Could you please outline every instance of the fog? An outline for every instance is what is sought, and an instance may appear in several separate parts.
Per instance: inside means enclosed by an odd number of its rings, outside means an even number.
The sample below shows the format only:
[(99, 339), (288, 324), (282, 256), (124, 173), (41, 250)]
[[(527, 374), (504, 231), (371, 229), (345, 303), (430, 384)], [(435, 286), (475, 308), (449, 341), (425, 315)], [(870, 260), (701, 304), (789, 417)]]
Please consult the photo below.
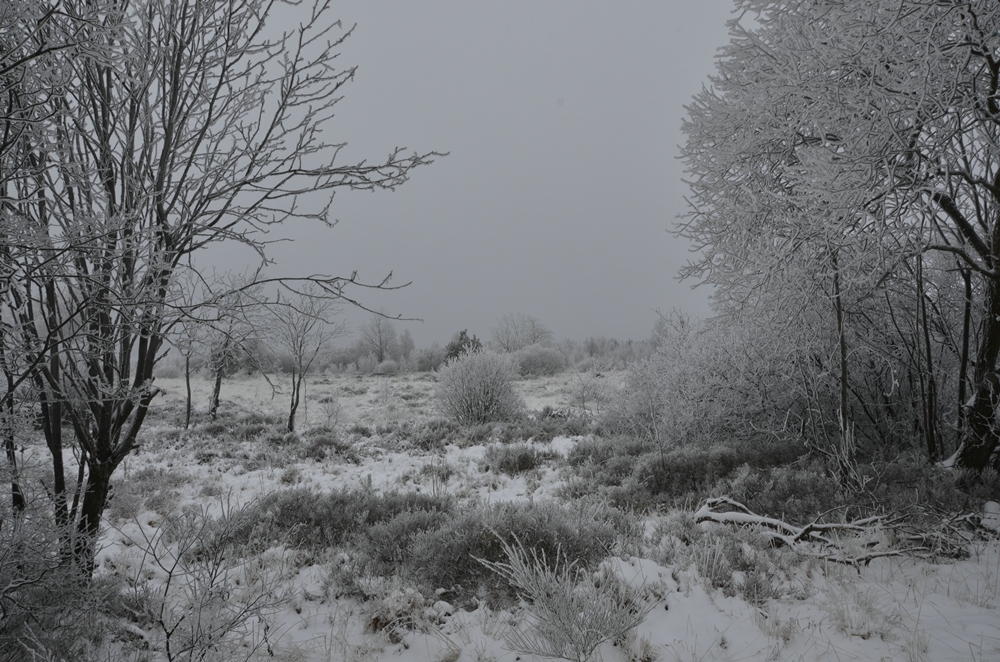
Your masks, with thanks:
[[(341, 50), (340, 66), (359, 66), (356, 78), (345, 89), (327, 140), (348, 143), (344, 159), (378, 161), (397, 146), (450, 154), (414, 172), (410, 181), (393, 193), (338, 192), (332, 207), (335, 229), (304, 221), (286, 225), (271, 237), (292, 240), (272, 246), (270, 275), (349, 274), (356, 270), (362, 280), (376, 283), (392, 271), (391, 285), (409, 285), (396, 292), (355, 292), (366, 306), (422, 322), (404, 322), (419, 346), (446, 341), (459, 329), (488, 338), (490, 325), (504, 312), (524, 312), (542, 319), (559, 339), (604, 335), (623, 339), (648, 337), (658, 310), (679, 308), (697, 316), (707, 316), (709, 291), (675, 279), (691, 247), (670, 233), (685, 207), (682, 165), (677, 159), (683, 105), (707, 82), (717, 48), (726, 42), (731, 5), (724, 1), (654, 0), (613, 4), (599, 1), (390, 3), (368, 1), (340, 2), (334, 7), (346, 28), (356, 26)], [(214, 251), (210, 266), (240, 271), (250, 264), (248, 254)], [(366, 312), (346, 309), (344, 315), (355, 324), (368, 317)], [(284, 8), (281, 18), (290, 27), (303, 18)]]

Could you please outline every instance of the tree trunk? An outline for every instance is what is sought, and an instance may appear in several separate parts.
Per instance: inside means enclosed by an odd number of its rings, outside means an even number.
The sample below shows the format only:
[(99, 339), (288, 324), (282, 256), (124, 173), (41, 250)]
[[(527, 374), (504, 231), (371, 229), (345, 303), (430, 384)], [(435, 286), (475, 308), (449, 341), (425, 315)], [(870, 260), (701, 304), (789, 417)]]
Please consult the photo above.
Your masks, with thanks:
[(209, 412), (211, 420), (215, 421), (217, 417), (217, 411), (220, 403), (221, 385), (226, 365), (226, 360), (229, 349), (230, 339), (227, 334), (223, 343), (222, 347), (213, 364), (215, 374), (215, 378)]
[(299, 405), (302, 377), (302, 372), (296, 372), (293, 368), (292, 381), (292, 389), (290, 411), (287, 427), (288, 432), (295, 432), (295, 415)]
[(849, 417), (848, 413), (849, 389), (848, 356), (844, 315), (839, 279), (839, 273), (836, 269), (836, 261), (834, 260), (834, 273), (833, 278), (835, 294), (835, 304), (838, 332), (839, 361), (840, 375), (839, 404), (841, 425), (845, 430)]
[(965, 428), (967, 409), (966, 405), (967, 395), (968, 368), (970, 348), (972, 293), (971, 269), (961, 269), (964, 284), (965, 298), (963, 311), (962, 343), (958, 382), (958, 419), (957, 423), (958, 443), (961, 443), (962, 435)]
[(60, 403), (51, 401), (44, 392), (41, 397), (41, 402), (43, 421), (43, 431), (52, 461), (53, 477), (53, 496), (55, 508), (54, 516), (57, 526), (64, 526), (68, 524), (68, 517), (66, 495), (65, 472), (62, 453), (63, 449), (62, 440), (62, 409)]
[(88, 479), (80, 510), (80, 516), (74, 548), (74, 560), (83, 577), (91, 577), (94, 569), (95, 547), (110, 487), (110, 479), (114, 469), (105, 465), (94, 459), (88, 463)]
[[(188, 430), (190, 426), (192, 407), (191, 371), (190, 368), (190, 354), (185, 355), (185, 372), (186, 394), (185, 424), (184, 429)], [(219, 385), (221, 389), (221, 381)]]
[[(15, 405), (14, 401), (15, 381), (13, 374), (8, 367), (4, 350), (5, 339), (0, 334), (0, 360), (6, 378), (7, 388), (5, 414), (3, 424), (3, 431), (5, 451), (11, 474), (11, 500), (12, 508), (16, 513), (25, 510), (26, 503), (20, 485), (19, 473), (17, 464), (15, 432)], [(0, 327), (0, 333), (4, 333)]]
[[(12, 509), (16, 512), (21, 512), (25, 509), (26, 503), (21, 489), (17, 462), (16, 451), (14, 417), (15, 411), (13, 397), (9, 397), (7, 403), (3, 434), (4, 438), (4, 444), (8, 463), (11, 474), (11, 501)], [(13, 379), (8, 372), (8, 386), (12, 385)], [(12, 389), (8, 392), (12, 395)]]
[(926, 296), (923, 278), (922, 256), (917, 257), (917, 278), (918, 312), (924, 348), (916, 348), (915, 353), (918, 357), (922, 351), (925, 355), (924, 360), (918, 359), (918, 368), (922, 368), (919, 364), (926, 363), (926, 369), (921, 369), (921, 385), (923, 424), (923, 429), (929, 460), (935, 463), (939, 458), (939, 450), (937, 441), (936, 426), (937, 403), (936, 384), (933, 366), (933, 356), (928, 321)]
[(1000, 283), (997, 278), (990, 278), (987, 282), (987, 294), (986, 311), (982, 323), (982, 339), (978, 350), (974, 376), (976, 389), (972, 406), (967, 419), (967, 433), (958, 454), (957, 461), (959, 466), (980, 472), (988, 466), (999, 441), (996, 418), (996, 408), (1000, 401), (1000, 379), (995, 371), (1000, 348)]

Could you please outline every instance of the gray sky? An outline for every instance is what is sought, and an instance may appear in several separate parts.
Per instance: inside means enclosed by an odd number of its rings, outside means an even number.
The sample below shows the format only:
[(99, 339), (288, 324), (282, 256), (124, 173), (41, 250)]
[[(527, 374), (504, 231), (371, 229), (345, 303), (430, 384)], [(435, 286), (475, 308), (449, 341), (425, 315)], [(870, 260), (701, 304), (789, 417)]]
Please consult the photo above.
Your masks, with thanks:
[[(593, 0), (473, 2), (444, 1), (396, 2), (354, 0), (333, 5), (346, 26), (358, 25), (342, 50), (342, 65), (358, 64), (356, 80), (346, 88), (329, 140), (349, 142), (348, 158), (382, 159), (396, 144), (417, 151), (449, 151), (451, 155), (414, 172), (411, 181), (394, 193), (338, 193), (332, 213), (340, 222), (333, 230), (301, 223), (283, 229), (294, 241), (273, 248), (280, 273), (358, 274), (373, 282), (393, 271), (393, 284), (414, 283), (398, 293), (366, 295), (365, 304), (424, 321), (397, 325), (410, 330), (419, 347), (446, 341), (463, 327), (485, 340), (495, 319), (507, 311), (537, 315), (560, 339), (604, 335), (623, 339), (648, 337), (658, 309), (682, 308), (696, 315), (708, 314), (707, 291), (676, 280), (676, 271), (688, 258), (688, 246), (667, 232), (685, 207), (681, 164), (676, 158), (684, 106), (713, 71), (713, 54), (727, 39), (728, 0), (646, 0), (615, 3)], [(368, 316), (345, 311), (354, 324)]]

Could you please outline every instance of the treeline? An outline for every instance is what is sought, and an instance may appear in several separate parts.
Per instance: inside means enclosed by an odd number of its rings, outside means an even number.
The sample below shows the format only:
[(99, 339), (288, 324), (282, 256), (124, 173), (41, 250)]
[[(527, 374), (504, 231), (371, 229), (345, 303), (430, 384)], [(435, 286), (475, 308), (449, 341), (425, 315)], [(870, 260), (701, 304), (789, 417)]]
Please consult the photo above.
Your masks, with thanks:
[[(556, 341), (548, 328), (534, 316), (523, 314), (505, 314), (497, 320), (485, 342), (465, 329), (458, 331), (446, 343), (434, 342), (424, 348), (417, 347), (408, 329), (399, 330), (400, 322), (381, 310), (355, 329), (343, 328), (320, 345), (310, 369), (313, 374), (394, 374), (402, 372), (436, 372), (449, 360), (465, 352), (484, 348), (513, 355), (524, 377), (552, 375), (565, 370), (581, 371), (622, 370), (639, 360), (652, 356), (660, 341), (664, 320), (658, 320), (650, 337), (635, 341), (592, 336), (581, 341), (570, 339)], [(186, 360), (189, 369), (203, 376), (221, 376), (249, 375), (261, 372), (289, 374), (296, 369), (295, 356), (285, 347), (268, 342), (266, 334), (232, 325), (226, 334), (213, 333), (210, 327), (201, 339), (175, 337), (175, 356), (161, 362), (157, 369), (158, 376), (180, 377), (184, 374)]]

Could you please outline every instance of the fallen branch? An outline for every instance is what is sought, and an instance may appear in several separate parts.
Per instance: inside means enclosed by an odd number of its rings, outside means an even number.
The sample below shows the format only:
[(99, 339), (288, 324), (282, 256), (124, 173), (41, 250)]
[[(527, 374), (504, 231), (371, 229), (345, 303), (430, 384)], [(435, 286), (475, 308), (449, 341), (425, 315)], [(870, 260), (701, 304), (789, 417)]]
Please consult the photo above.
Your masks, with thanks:
[[(711, 521), (716, 523), (758, 527), (769, 539), (772, 544), (789, 547), (798, 553), (857, 568), (868, 565), (873, 559), (927, 551), (926, 547), (911, 547), (904, 549), (870, 549), (880, 544), (878, 540), (861, 543), (867, 551), (860, 553), (851, 553), (845, 548), (857, 545), (866, 534), (873, 535), (896, 523), (888, 522), (881, 515), (852, 521), (827, 523), (815, 521), (802, 528), (777, 519), (756, 514), (749, 510), (745, 505), (727, 497), (715, 497), (707, 500), (694, 515), (695, 522)], [(834, 532), (844, 532), (855, 534), (852, 546), (828, 534)]]

